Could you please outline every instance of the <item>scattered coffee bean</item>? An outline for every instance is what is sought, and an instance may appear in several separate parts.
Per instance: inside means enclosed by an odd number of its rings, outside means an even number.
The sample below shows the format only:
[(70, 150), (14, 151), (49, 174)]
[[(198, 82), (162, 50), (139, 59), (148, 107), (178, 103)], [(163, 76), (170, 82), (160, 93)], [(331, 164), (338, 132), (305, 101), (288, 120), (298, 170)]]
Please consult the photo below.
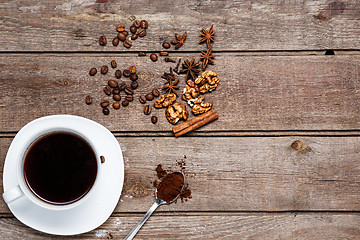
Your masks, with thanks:
[(154, 95), (152, 93), (148, 93), (150, 94), (145, 95), (146, 100), (151, 101), (154, 99)]
[(133, 96), (132, 95), (128, 95), (124, 98), (129, 102), (132, 102), (133, 100)]
[(138, 82), (137, 81), (133, 81), (132, 83), (131, 81), (131, 88), (134, 89), (134, 90), (138, 88)]
[(126, 48), (130, 48), (132, 46), (132, 42), (129, 40), (125, 40), (123, 43), (123, 44)]
[(106, 106), (105, 109), (104, 107), (102, 111), (104, 115), (109, 115), (110, 112), (108, 108)]
[(134, 34), (135, 32), (136, 34), (137, 29), (133, 24), (130, 28), (130, 32)]
[(120, 107), (120, 103), (118, 102), (114, 102), (113, 105), (114, 110), (115, 109), (119, 109)]
[(109, 86), (106, 86), (106, 88), (105, 86), (103, 90), (105, 94), (109, 96), (110, 94), (111, 96), (111, 90)]
[(147, 103), (146, 102), (146, 100), (145, 96), (140, 96), (139, 98), (139, 102), (143, 104)]
[(153, 52), (150, 56), (150, 59), (154, 62), (156, 62), (158, 59), (157, 55), (154, 53)]
[(129, 105), (129, 102), (127, 100), (123, 100), (122, 102), (122, 106), (125, 107)]
[(88, 95), (87, 97), (86, 95), (85, 102), (88, 106), (89, 105), (92, 103), (92, 97)]
[(129, 88), (131, 87), (126, 87), (124, 90), (127, 95), (133, 95), (134, 92), (133, 89)]
[(116, 70), (115, 73), (115, 77), (117, 78), (121, 78), (122, 74), (121, 70)]
[(140, 36), (138, 37), (144, 37), (146, 34), (146, 30), (144, 29), (140, 29), (137, 34)]
[(126, 31), (121, 32), (126, 36), (128, 36), (129, 32), (128, 34), (128, 31), (124, 30)]
[(148, 27), (148, 22), (146, 20), (142, 20), (140, 23), (140, 27), (143, 29), (147, 29)]
[(120, 91), (122, 91), (126, 88), (126, 84), (124, 83), (120, 83), (118, 88), (119, 88)]
[(171, 46), (169, 42), (163, 42), (162, 46), (164, 47), (162, 48), (169, 49)]
[(138, 80), (138, 76), (135, 72), (134, 74), (131, 74), (130, 77), (131, 80), (134, 81)]
[(131, 65), (129, 69), (129, 70), (131, 74), (135, 74), (136, 72), (136, 67), (133, 65)]
[(131, 36), (131, 40), (136, 40), (138, 38), (138, 34), (134, 34)]
[(159, 55), (162, 56), (168, 56), (168, 52), (160, 52)]
[(121, 24), (120, 24), (116, 26), (116, 30), (119, 32), (123, 32), (125, 30), (125, 26)]
[(119, 42), (119, 40), (116, 36), (112, 41), (113, 46), (118, 46)]
[(107, 44), (107, 40), (105, 36), (101, 36), (99, 39), (99, 44), (103, 46)]
[(175, 63), (176, 61), (173, 59), (167, 57), (163, 59), (165, 60), (163, 61), (167, 62), (171, 62)]
[(97, 69), (95, 68), (91, 68), (89, 72), (89, 75), (92, 76), (96, 75), (97, 71)]
[(146, 105), (144, 108), (144, 113), (145, 115), (149, 115), (151, 112), (151, 106), (150, 105)]
[(118, 87), (118, 82), (114, 80), (110, 80), (109, 79), (108, 84), (111, 88), (115, 88)]
[(119, 33), (117, 36), (117, 38), (121, 41), (125, 41), (126, 39), (126, 35), (122, 33)]
[(130, 78), (130, 73), (129, 69), (125, 69), (124, 71), (123, 69), (123, 76), (128, 78), (129, 76)]
[(108, 71), (108, 66), (105, 65), (101, 67), (101, 72), (102, 74), (106, 74)]
[(137, 28), (141, 27), (140, 26), (140, 21), (136, 20), (133, 22), (133, 25)]
[(105, 157), (104, 156), (100, 156), (100, 160), (102, 164), (103, 163), (105, 162)]
[(112, 68), (116, 68), (117, 66), (117, 64), (115, 60), (112, 60), (111, 62), (111, 66)]
[(140, 52), (139, 51), (138, 56), (146, 56), (146, 53), (144, 52)]
[(120, 101), (121, 100), (121, 96), (116, 94), (117, 95), (113, 95), (113, 99), (116, 101)]
[(158, 120), (157, 116), (152, 116), (151, 118), (151, 122), (154, 124), (156, 124)]
[(114, 88), (112, 91), (113, 96), (114, 95), (116, 95), (120, 94), (120, 89), (118, 88)]
[(155, 89), (152, 90), (152, 95), (153, 93), (154, 97), (159, 97), (160, 95), (160, 91), (159, 90), (155, 88)]
[(104, 108), (108, 106), (109, 105), (109, 101), (104, 99), (103, 99), (100, 104), (101, 107)]

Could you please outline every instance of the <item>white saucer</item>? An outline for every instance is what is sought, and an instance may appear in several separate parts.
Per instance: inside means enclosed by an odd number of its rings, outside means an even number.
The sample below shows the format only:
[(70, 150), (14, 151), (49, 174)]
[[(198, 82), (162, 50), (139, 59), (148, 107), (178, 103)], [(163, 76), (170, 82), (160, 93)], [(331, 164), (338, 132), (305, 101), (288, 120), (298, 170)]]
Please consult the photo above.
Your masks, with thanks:
[(10, 146), (5, 161), (3, 176), (3, 187), (5, 191), (18, 185), (16, 170), (16, 161), (11, 160), (19, 145), (20, 147), (24, 140), (19, 135), (25, 134), (35, 128), (39, 129), (59, 126), (60, 123), (64, 128), (68, 125), (74, 127), (88, 139), (91, 139), (99, 149), (99, 154), (105, 156), (105, 163), (100, 165), (102, 173), (97, 186), (94, 191), (85, 202), (78, 206), (67, 210), (51, 210), (39, 207), (27, 198), (22, 197), (8, 204), (9, 209), (19, 221), (32, 228), (46, 233), (60, 235), (72, 235), (79, 234), (93, 230), (105, 222), (113, 212), (120, 198), (124, 180), (124, 166), (122, 153), (119, 144), (111, 132), (101, 125), (91, 120), (81, 117), (69, 115), (54, 115), (37, 119), (24, 126), (15, 137)]

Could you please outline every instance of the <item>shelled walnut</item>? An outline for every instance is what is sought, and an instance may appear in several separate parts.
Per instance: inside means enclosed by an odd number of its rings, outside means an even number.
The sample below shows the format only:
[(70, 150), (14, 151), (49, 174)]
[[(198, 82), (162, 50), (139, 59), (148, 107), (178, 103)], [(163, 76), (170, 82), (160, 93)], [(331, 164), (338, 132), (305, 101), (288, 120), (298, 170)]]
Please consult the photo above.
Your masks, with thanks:
[(196, 115), (204, 113), (210, 111), (212, 107), (212, 103), (208, 102), (204, 102), (205, 98), (203, 95), (202, 97), (201, 97), (194, 99), (188, 100), (188, 104), (192, 107), (192, 112)]
[(161, 108), (170, 106), (176, 99), (176, 95), (174, 93), (170, 93), (166, 95), (166, 98), (165, 96), (161, 96), (160, 98), (155, 101), (154, 106), (156, 108)]
[(202, 93), (211, 92), (211, 91), (215, 90), (219, 83), (219, 81), (220, 81), (215, 72), (208, 70), (204, 71), (194, 82), (199, 88), (201, 94)]
[(170, 123), (175, 124), (181, 119), (187, 120), (188, 116), (188, 112), (183, 104), (175, 102), (167, 108), (165, 112), (166, 116), (167, 119)]
[(200, 93), (198, 86), (196, 85), (195, 84), (192, 80), (188, 80), (187, 83), (188, 85), (185, 86), (183, 96), (182, 94), (182, 99), (186, 101), (190, 100), (191, 99), (197, 98)]

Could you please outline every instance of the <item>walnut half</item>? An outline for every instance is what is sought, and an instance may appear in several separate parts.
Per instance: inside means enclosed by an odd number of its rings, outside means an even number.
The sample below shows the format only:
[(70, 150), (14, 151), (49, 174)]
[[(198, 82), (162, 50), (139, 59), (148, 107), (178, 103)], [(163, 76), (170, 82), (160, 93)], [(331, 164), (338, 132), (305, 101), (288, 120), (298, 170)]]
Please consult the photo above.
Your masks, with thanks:
[(168, 107), (169, 106), (176, 100), (176, 95), (174, 93), (170, 93), (165, 97), (166, 96), (161, 96), (160, 98), (155, 101), (154, 106), (156, 108)]
[(205, 70), (194, 82), (197, 86), (198, 85), (200, 92), (201, 93), (211, 92), (211, 91), (215, 90), (219, 83), (219, 81), (220, 81), (215, 72), (209, 70)]
[(188, 112), (183, 104), (175, 102), (167, 108), (165, 112), (166, 116), (167, 119), (170, 123), (175, 124), (181, 119), (187, 120), (188, 116)]
[(192, 108), (192, 112), (196, 115), (204, 113), (210, 111), (212, 107), (212, 103), (208, 102), (204, 102), (205, 97), (203, 96), (198, 98), (189, 100), (188, 103)]

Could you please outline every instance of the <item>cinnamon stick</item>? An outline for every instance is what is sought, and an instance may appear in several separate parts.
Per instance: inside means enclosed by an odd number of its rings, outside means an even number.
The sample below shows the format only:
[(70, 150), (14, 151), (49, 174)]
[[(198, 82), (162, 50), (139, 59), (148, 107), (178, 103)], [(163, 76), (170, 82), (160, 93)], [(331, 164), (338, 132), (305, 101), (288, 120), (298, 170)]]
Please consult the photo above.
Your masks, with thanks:
[(176, 137), (180, 136), (196, 129), (218, 118), (218, 114), (217, 113), (214, 109), (212, 110), (197, 117), (196, 117), (176, 126), (172, 129)]

